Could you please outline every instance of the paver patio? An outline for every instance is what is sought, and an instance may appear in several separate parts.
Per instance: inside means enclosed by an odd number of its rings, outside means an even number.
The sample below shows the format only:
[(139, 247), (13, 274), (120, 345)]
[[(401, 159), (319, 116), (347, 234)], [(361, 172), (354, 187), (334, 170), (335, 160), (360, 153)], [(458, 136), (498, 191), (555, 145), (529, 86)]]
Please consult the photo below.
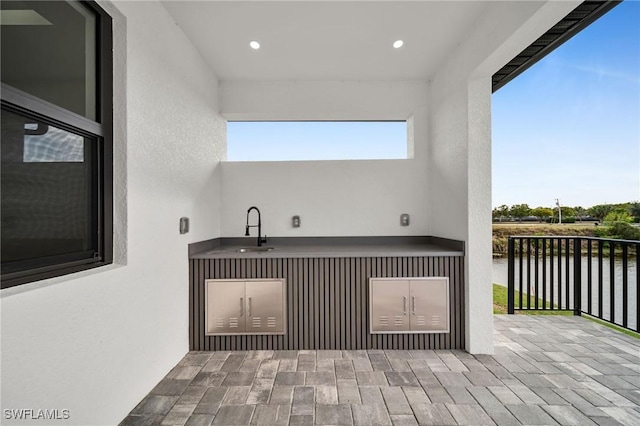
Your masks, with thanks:
[(381, 351), (312, 351), (189, 352), (180, 362), (123, 421), (120, 425), (276, 425), (299, 424), (336, 425), (609, 425), (640, 425), (640, 341), (583, 318), (559, 316), (495, 315), (495, 355), (471, 355), (462, 351)]

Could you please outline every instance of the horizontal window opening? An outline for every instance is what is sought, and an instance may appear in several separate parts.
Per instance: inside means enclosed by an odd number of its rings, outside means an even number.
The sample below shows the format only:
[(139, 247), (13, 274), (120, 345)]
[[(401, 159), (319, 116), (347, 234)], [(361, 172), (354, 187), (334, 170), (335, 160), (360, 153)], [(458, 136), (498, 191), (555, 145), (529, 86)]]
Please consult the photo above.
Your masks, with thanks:
[(408, 133), (408, 121), (253, 121), (234, 121), (227, 123), (227, 161), (293, 161), (405, 159), (410, 158), (412, 139)]

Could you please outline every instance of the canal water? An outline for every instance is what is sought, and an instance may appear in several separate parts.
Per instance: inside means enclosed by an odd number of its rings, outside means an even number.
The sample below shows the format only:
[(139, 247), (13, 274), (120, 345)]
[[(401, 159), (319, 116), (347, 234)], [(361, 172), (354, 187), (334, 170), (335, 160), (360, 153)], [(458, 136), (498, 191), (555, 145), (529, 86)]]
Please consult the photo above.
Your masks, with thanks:
[[(610, 321), (611, 317), (610, 302), (611, 298), (610, 273), (610, 258), (604, 258), (602, 262), (602, 315), (598, 315), (599, 297), (598, 293), (599, 279), (599, 263), (597, 258), (591, 259), (591, 288), (589, 289), (588, 282), (589, 262), (588, 257), (583, 257), (581, 263), (582, 299), (582, 310), (587, 312), (589, 305), (588, 295), (591, 294), (591, 311), (594, 316), (599, 316)], [(569, 294), (567, 299), (566, 286), (567, 259), (564, 255), (559, 259), (561, 264), (561, 277), (558, 276), (558, 258), (546, 259), (546, 290), (547, 298), (551, 293), (551, 284), (550, 270), (552, 261), (554, 270), (553, 290), (554, 294), (553, 303), (565, 309), (567, 300), (573, 300), (573, 256), (569, 256), (568, 262), (569, 268)], [(630, 260), (626, 270), (628, 286), (627, 301), (628, 306), (627, 319), (628, 327), (637, 331), (637, 323), (636, 319), (638, 314), (637, 299), (636, 295), (638, 290), (637, 275), (636, 270), (637, 266), (634, 258)], [(624, 271), (621, 259), (614, 259), (614, 322), (621, 325), (623, 321), (623, 279)], [(508, 266), (507, 258), (493, 258), (493, 282), (507, 287), (508, 281)], [(542, 279), (543, 263), (541, 258), (538, 263), (538, 296), (542, 298)], [(535, 259), (532, 258), (530, 275), (531, 289), (531, 294), (535, 293)], [(523, 258), (523, 292), (527, 294), (528, 272), (525, 258)], [(515, 266), (516, 290), (519, 290), (519, 266), (517, 258)], [(559, 296), (558, 291), (559, 286), (561, 291)]]

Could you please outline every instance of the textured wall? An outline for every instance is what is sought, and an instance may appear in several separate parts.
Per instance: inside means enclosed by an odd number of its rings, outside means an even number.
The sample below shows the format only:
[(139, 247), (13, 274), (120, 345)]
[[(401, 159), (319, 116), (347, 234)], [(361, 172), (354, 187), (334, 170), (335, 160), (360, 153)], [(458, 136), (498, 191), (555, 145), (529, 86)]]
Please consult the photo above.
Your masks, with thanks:
[[(247, 208), (254, 205), (260, 208), (262, 215), (263, 233), (273, 236), (345, 236), (428, 235), (427, 199), (427, 187), (422, 177), (425, 172), (424, 164), (416, 160), (365, 160), (359, 161), (278, 162), (244, 163), (222, 163), (223, 199), (222, 210), (223, 226), (222, 235), (228, 237), (240, 237), (244, 235)], [(401, 213), (410, 213), (412, 224), (408, 227), (400, 227), (400, 217)], [(290, 221), (293, 215), (301, 216), (301, 228), (293, 228)]]
[[(219, 178), (216, 166), (225, 155), (225, 123), (217, 113), (217, 80), (159, 2), (119, 2), (115, 6), (103, 3), (116, 14), (115, 143), (116, 265), (2, 291), (2, 408), (54, 408), (70, 410), (70, 419), (51, 421), (57, 425), (113, 425), (118, 423), (178, 361), (188, 351), (188, 278), (187, 247), (189, 243), (219, 236)], [(191, 233), (179, 236), (178, 221), (181, 216), (191, 217)]]
[[(385, 160), (224, 163), (222, 169), (223, 194), (222, 211), (222, 235), (231, 237), (243, 236), (247, 207), (257, 205), (263, 214), (264, 232), (274, 236), (356, 236), (379, 235), (430, 235), (427, 197), (428, 187), (426, 151), (427, 141), (427, 83), (422, 81), (399, 82), (221, 82), (222, 115), (230, 119), (241, 120), (406, 120), (412, 117), (409, 128), (413, 130), (413, 159), (401, 160)], [(400, 227), (400, 213), (410, 213), (412, 224), (408, 227)], [(302, 227), (291, 228), (292, 215), (301, 215)]]
[(430, 203), (430, 215), (433, 234), (447, 238), (459, 239), (466, 241), (465, 271), (466, 317), (466, 348), (472, 353), (493, 353), (493, 342), (491, 239), (491, 85), (490, 76), (576, 6), (577, 2), (496, 2), (476, 23), (465, 42), (454, 51), (433, 78), (430, 88), (429, 200), (438, 201)]

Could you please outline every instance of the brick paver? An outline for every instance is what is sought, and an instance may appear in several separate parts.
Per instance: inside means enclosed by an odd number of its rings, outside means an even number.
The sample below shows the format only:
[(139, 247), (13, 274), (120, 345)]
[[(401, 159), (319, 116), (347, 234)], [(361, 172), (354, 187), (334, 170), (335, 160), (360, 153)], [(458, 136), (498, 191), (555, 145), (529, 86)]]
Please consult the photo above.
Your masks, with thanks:
[(230, 424), (239, 425), (335, 424), (344, 425), (438, 424), (443, 425), (478, 424), (516, 425), (524, 424), (601, 425), (640, 425), (640, 341), (580, 317), (511, 315), (495, 317), (495, 355), (473, 355), (460, 351), (412, 351), (372, 350), (208, 352), (189, 352), (121, 423), (122, 426), (152, 424), (177, 426)]

